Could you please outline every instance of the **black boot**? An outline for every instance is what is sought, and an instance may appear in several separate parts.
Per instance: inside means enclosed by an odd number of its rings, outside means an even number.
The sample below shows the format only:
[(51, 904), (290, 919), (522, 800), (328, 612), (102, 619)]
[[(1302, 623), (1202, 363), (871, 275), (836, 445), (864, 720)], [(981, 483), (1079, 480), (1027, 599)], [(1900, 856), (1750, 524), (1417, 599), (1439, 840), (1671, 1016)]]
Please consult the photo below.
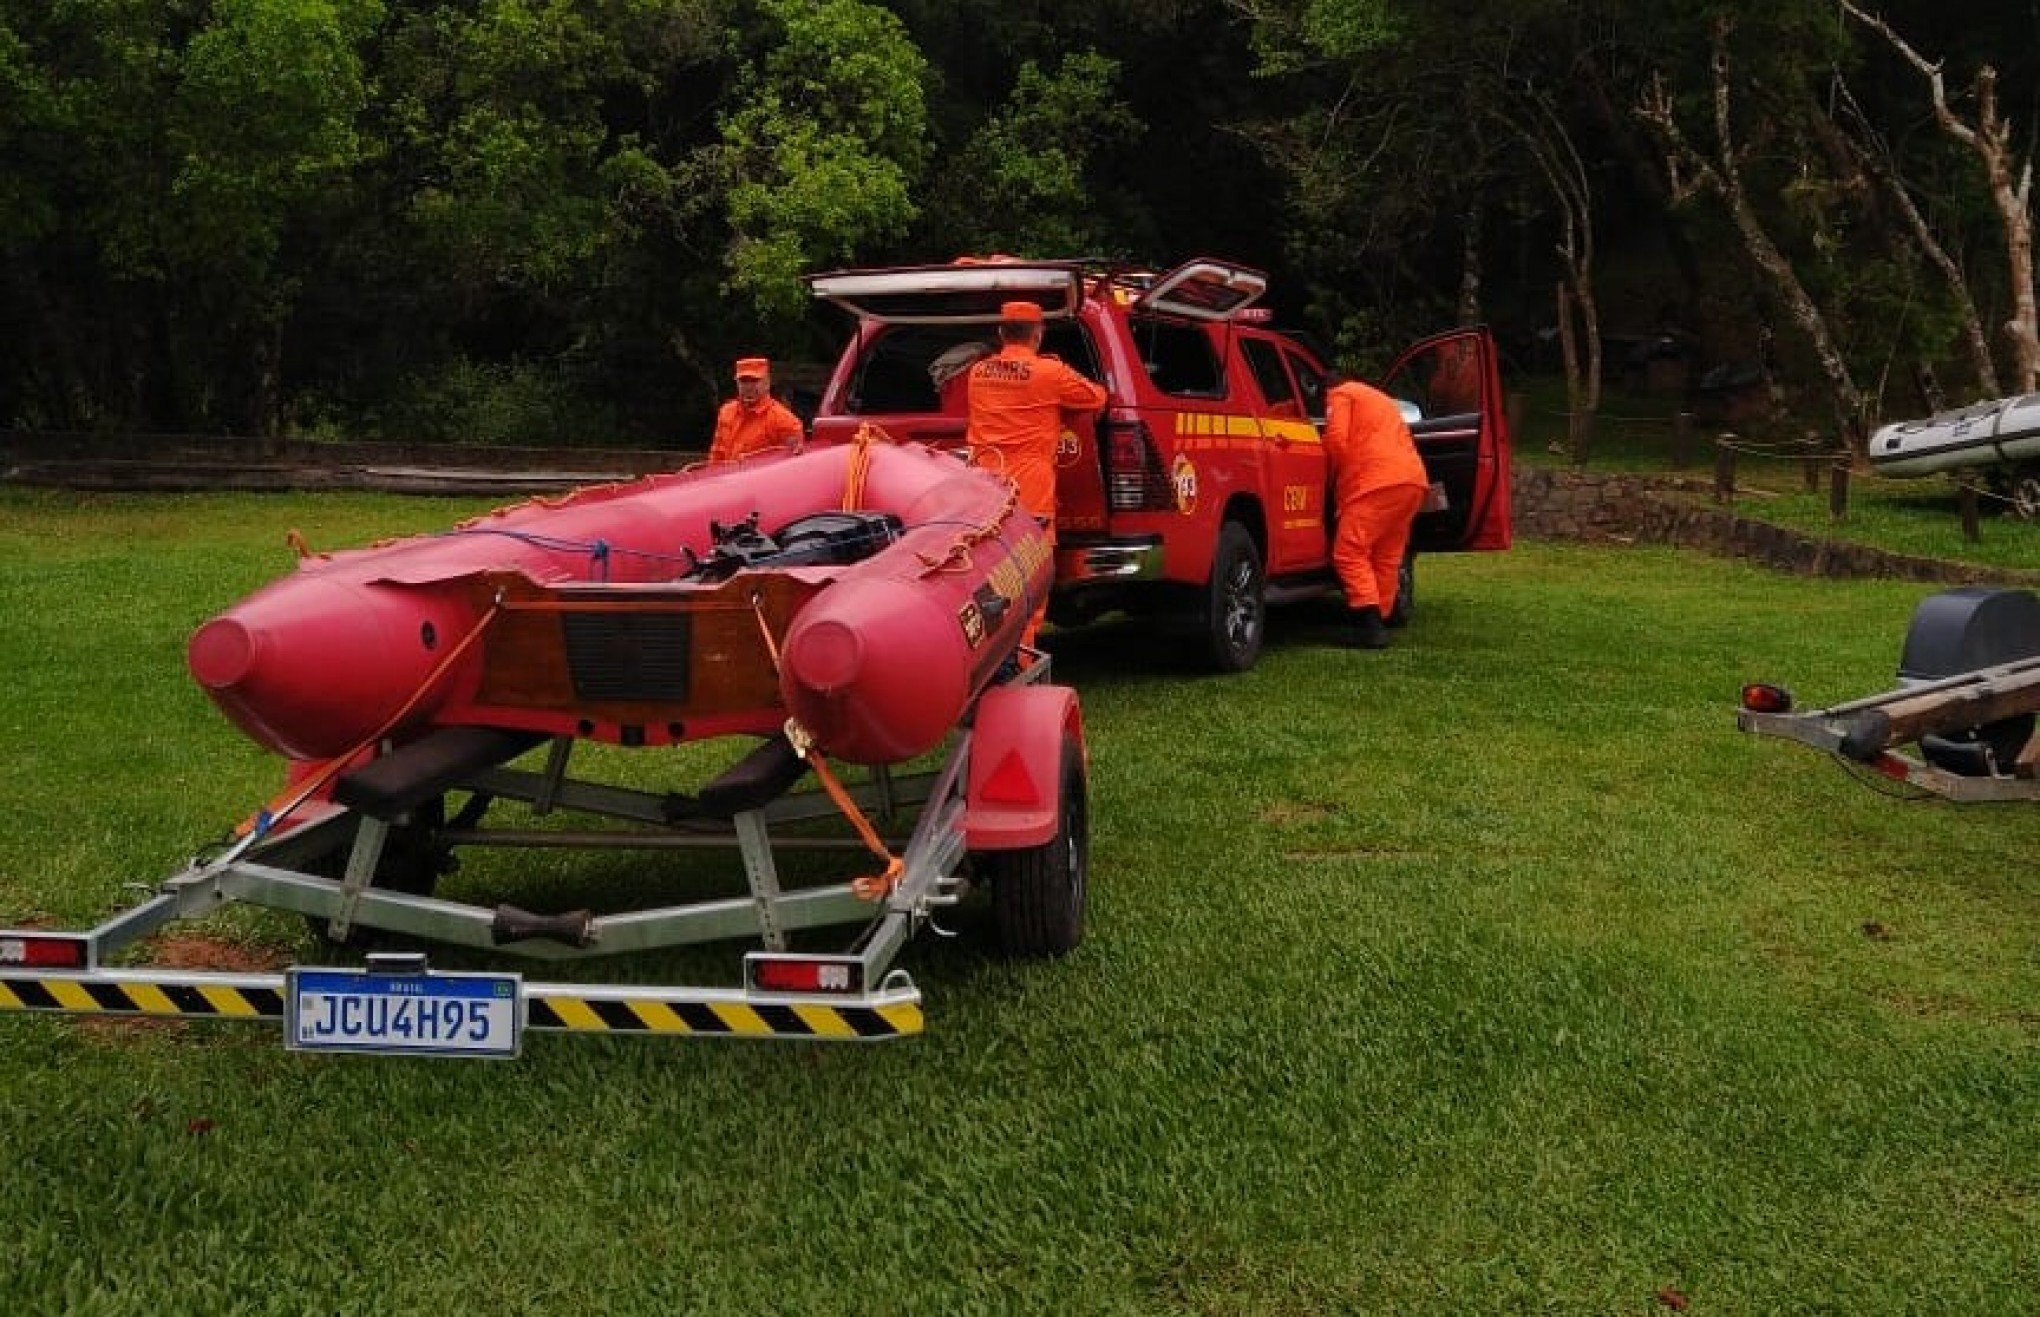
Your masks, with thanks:
[(1348, 626), (1344, 643), (1350, 647), (1369, 649), (1383, 649), (1390, 645), (1389, 634), (1379, 609), (1373, 605), (1347, 611)]

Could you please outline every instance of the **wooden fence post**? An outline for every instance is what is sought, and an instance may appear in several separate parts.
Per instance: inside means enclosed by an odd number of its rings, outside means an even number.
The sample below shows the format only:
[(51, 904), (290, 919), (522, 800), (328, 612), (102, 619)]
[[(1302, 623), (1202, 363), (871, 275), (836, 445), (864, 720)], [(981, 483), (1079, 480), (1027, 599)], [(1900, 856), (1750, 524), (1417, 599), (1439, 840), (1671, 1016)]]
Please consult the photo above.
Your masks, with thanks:
[(1963, 537), (1966, 542), (1976, 543), (1981, 541), (1977, 488), (1972, 480), (1964, 479), (1960, 486), (1959, 498)]
[(1822, 470), (1829, 460), (1824, 454), (1809, 453), (1801, 457), (1802, 476), (1805, 492), (1814, 493), (1819, 490)]
[(1829, 508), (1831, 520), (1840, 521), (1846, 517), (1850, 468), (1846, 455), (1838, 455), (1830, 469)]
[(1694, 416), (1691, 411), (1679, 411), (1673, 416), (1673, 426), (1671, 460), (1673, 469), (1684, 470), (1688, 466)]
[(1522, 391), (1512, 391), (1506, 394), (1505, 403), (1505, 416), (1507, 429), (1513, 442), (1520, 442), (1527, 397)]
[(1716, 440), (1716, 452), (1714, 478), (1714, 499), (1720, 503), (1729, 504), (1733, 502), (1735, 487), (1735, 469), (1736, 459), (1735, 450), (1728, 441), (1730, 437), (1725, 436)]

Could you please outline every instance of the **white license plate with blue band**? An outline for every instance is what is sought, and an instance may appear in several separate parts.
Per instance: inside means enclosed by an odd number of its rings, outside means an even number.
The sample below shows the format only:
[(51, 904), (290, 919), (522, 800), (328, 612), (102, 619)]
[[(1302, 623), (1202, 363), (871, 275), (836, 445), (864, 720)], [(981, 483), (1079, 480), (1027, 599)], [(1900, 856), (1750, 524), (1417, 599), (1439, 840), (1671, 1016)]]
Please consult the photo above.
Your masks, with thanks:
[(520, 980), (518, 975), (453, 973), (381, 973), (358, 970), (294, 969), (289, 971), (285, 1042), (289, 1049), (383, 1054), (515, 1057), (519, 1051), (523, 1020)]

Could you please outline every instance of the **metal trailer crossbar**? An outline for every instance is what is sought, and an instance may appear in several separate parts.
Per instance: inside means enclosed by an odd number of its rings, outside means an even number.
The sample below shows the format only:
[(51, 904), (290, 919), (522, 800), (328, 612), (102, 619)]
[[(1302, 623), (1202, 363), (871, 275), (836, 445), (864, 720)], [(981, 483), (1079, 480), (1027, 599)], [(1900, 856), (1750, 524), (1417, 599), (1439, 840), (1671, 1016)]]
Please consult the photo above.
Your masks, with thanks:
[[(441, 809), (448, 789), (468, 792), (468, 805), (453, 820), (419, 825), (414, 816), (380, 817), (331, 799), (306, 804), (286, 825), (177, 872), (152, 895), (85, 931), (0, 930), (0, 1011), (270, 1021), (284, 1024), (286, 1045), (304, 1050), (515, 1056), (525, 1031), (877, 1042), (922, 1032), (921, 992), (894, 961), (916, 931), (966, 894), (972, 839), (994, 849), (1014, 816), (972, 797), (974, 751), (1083, 759), (1074, 694), (1045, 684), (1046, 658), (978, 699), (937, 770), (899, 774), (880, 768), (843, 790), (884, 827), (920, 807), (891, 890), (863, 891), (852, 881), (782, 889), (775, 853), (795, 849), (862, 850), (855, 837), (772, 835), (776, 827), (840, 816), (823, 790), (786, 790), (805, 763), (743, 800), (724, 826), (676, 825), (676, 797), (568, 777), (573, 738), (555, 738), (541, 771), (490, 763), (425, 788)], [(175, 922), (202, 918), (236, 902), (302, 914), (343, 945), (358, 928), (552, 963), (755, 936), (764, 948), (744, 955), (742, 987), (657, 987), (525, 981), (520, 974), (452, 973), (431, 969), (422, 953), (370, 955), (365, 967), (294, 966), (267, 974), (127, 967), (112, 963), (122, 950)], [(421, 826), (436, 846), (632, 850), (734, 848), (742, 861), (742, 895), (608, 914), (577, 911), (551, 916), (452, 901), (374, 881), (399, 839)], [(1051, 780), (1054, 838), (1012, 853), (1057, 862), (1028, 868), (1052, 889), (1017, 894), (1068, 914), (1071, 945), (1081, 916), (1087, 848), (1083, 775)], [(523, 802), (540, 816), (564, 809), (632, 827), (582, 831), (482, 829), (478, 818), (497, 799)], [(849, 948), (833, 954), (787, 951), (789, 932), (861, 924)], [(1040, 945), (1022, 951), (1055, 954), (1068, 945)]]

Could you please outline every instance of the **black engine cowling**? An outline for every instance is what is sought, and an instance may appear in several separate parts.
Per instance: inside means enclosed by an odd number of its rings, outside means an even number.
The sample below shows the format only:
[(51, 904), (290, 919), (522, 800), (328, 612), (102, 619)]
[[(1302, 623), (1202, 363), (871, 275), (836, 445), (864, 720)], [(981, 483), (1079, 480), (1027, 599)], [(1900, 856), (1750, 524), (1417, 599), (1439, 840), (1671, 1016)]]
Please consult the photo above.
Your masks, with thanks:
[[(2025, 590), (1966, 587), (1931, 595), (1917, 607), (1908, 630), (1898, 671), (1901, 682), (1927, 682), (2040, 655), (2040, 598)], [(2027, 714), (1986, 724), (1963, 734), (1923, 736), (1919, 745), (1924, 759), (1938, 767), (1963, 776), (1988, 776), (2007, 771), (2034, 732), (2035, 715)]]

